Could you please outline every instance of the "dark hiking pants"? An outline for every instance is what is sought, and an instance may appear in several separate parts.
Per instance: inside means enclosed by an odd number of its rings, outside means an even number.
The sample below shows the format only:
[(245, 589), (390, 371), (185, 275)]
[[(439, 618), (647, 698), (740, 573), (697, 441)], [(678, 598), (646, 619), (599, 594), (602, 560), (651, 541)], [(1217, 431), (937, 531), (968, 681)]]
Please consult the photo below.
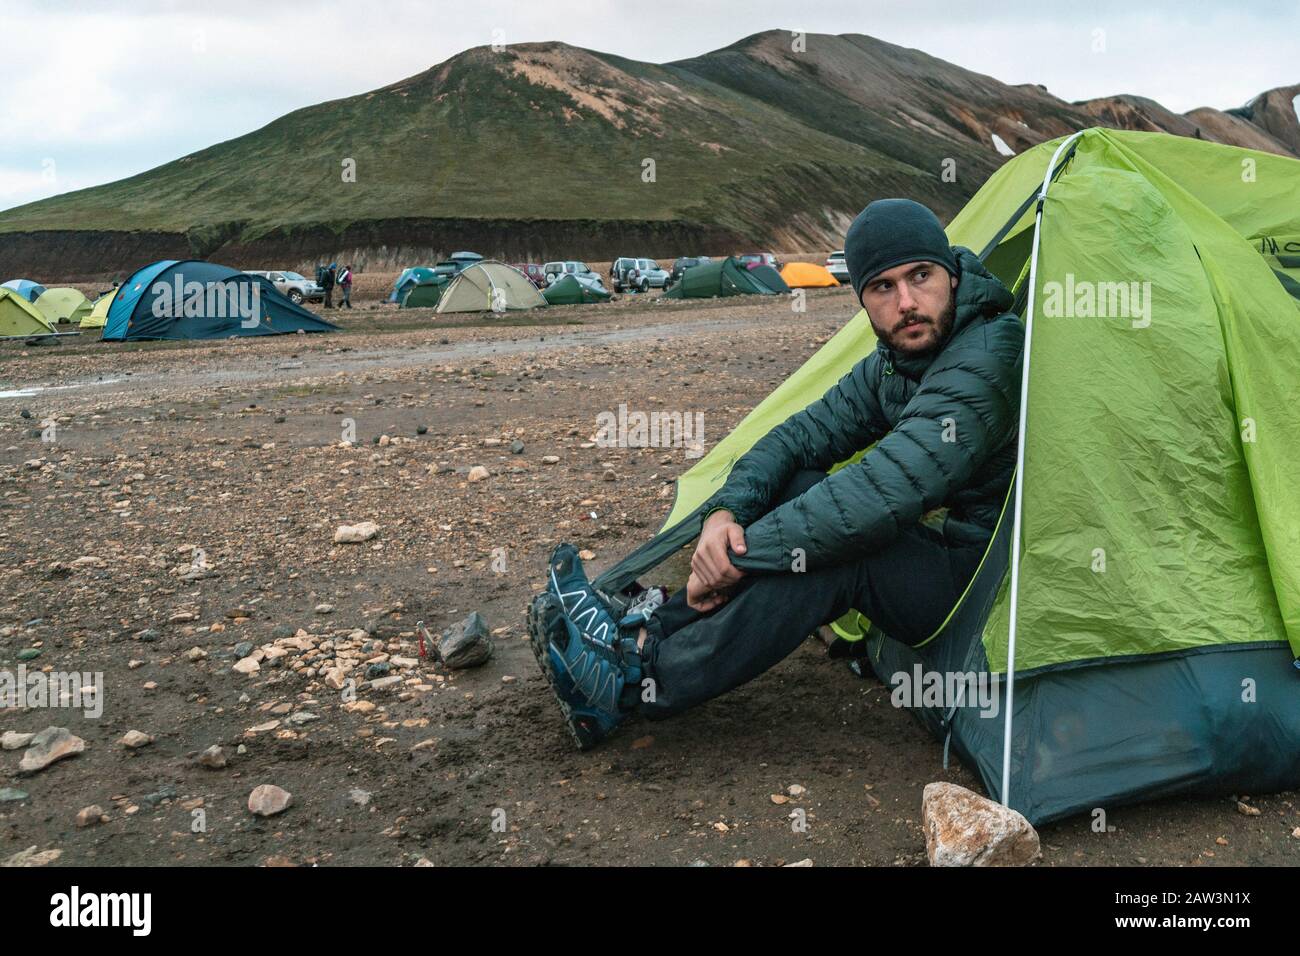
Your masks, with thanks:
[[(903, 532), (892, 544), (853, 563), (796, 573), (747, 574), (724, 605), (705, 615), (687, 606), (684, 586), (649, 618), (643, 654), (649, 676), (654, 680), (655, 701), (639, 703), (639, 712), (650, 718), (664, 718), (724, 693), (756, 677), (786, 657), (817, 628), (856, 608), (892, 637), (912, 645), (922, 642), (942, 624), (974, 573), (985, 548), (981, 546), (954, 548), (935, 530), (919, 524)], [(827, 476), (819, 471), (801, 471), (788, 483), (777, 503), (793, 499)]]

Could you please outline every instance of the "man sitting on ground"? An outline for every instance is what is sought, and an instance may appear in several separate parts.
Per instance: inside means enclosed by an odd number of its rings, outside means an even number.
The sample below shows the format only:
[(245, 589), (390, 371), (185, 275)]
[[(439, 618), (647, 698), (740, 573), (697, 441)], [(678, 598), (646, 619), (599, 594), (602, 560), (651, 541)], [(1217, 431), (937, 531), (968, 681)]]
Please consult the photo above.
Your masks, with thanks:
[[(770, 431), (736, 462), (724, 486), (710, 499), (687, 585), (660, 607), (639, 601), (620, 614), (591, 587), (572, 545), (561, 545), (550, 560), (547, 591), (532, 602), (529, 621), (532, 643), (579, 747), (592, 747), (635, 710), (650, 718), (663, 718), (731, 690), (777, 664), (818, 627), (856, 608), (893, 638), (916, 645), (936, 634), (970, 580), (993, 533), (1015, 466), (1024, 331), (1007, 289), (965, 248), (951, 246), (932, 211), (907, 199), (873, 201), (852, 223), (844, 247), (852, 284), (880, 342), (821, 398)], [(828, 475), (826, 470), (874, 444), (859, 461)]]

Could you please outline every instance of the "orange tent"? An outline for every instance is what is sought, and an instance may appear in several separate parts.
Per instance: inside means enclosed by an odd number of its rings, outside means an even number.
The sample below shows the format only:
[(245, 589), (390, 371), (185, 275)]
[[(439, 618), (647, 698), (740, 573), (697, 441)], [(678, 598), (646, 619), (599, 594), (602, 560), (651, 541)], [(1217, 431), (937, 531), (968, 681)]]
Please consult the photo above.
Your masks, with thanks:
[(785, 283), (792, 288), (813, 288), (838, 286), (840, 283), (822, 266), (804, 262), (792, 262), (785, 265), (780, 274)]

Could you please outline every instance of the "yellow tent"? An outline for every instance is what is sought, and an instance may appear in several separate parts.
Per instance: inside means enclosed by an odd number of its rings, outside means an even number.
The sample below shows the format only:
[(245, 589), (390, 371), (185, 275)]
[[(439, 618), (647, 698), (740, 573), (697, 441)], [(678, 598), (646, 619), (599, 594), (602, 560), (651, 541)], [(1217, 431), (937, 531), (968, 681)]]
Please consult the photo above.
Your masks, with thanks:
[(20, 337), (51, 334), (55, 330), (42, 313), (23, 296), (10, 289), (0, 288), (0, 337)]
[(109, 309), (116, 296), (118, 289), (114, 289), (96, 299), (91, 310), (80, 320), (80, 328), (104, 328)]
[(822, 266), (804, 262), (792, 262), (785, 265), (780, 274), (785, 283), (792, 288), (813, 288), (838, 286), (840, 283)]
[(34, 302), (36, 307), (45, 317), (49, 324), (54, 325), (61, 322), (78, 323), (91, 312), (91, 304), (84, 294), (74, 288), (63, 287), (46, 289)]

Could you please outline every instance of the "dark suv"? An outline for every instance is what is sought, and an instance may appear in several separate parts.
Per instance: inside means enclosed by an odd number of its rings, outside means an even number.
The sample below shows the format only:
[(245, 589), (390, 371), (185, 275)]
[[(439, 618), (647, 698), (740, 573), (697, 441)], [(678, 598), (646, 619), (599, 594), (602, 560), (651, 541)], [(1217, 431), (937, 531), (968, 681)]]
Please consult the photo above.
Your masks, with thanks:
[(686, 270), (692, 267), (710, 262), (711, 258), (707, 256), (700, 256), (696, 257), (680, 257), (675, 260), (672, 269), (664, 286), (667, 289), (678, 282)]

